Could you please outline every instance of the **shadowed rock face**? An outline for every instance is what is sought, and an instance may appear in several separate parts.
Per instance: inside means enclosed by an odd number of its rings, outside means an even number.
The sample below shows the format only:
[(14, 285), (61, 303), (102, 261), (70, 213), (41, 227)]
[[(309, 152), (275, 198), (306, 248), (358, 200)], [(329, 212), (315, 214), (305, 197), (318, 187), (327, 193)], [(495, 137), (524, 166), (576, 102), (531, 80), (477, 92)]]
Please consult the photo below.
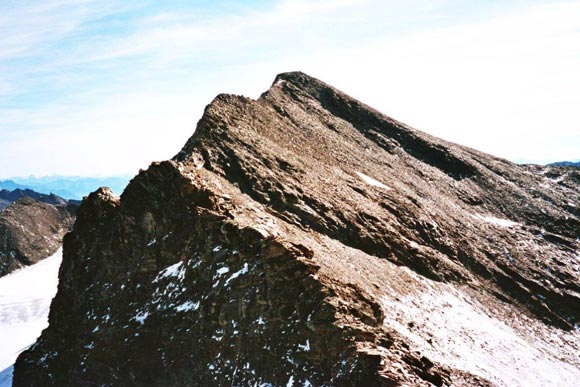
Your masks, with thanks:
[(6, 275), (12, 271), (37, 262), (53, 254), (61, 245), (64, 234), (69, 231), (74, 221), (74, 214), (77, 205), (66, 205), (66, 201), (56, 206), (33, 199), (27, 196), (23, 196), (0, 213), (0, 276)]
[(119, 199), (104, 188), (93, 193), (81, 204), (73, 232), (66, 236), (58, 293), (51, 306), (50, 325), (35, 345), (19, 357), (15, 369), (14, 386), (45, 385), (267, 386), (450, 385), (564, 385), (580, 378), (578, 321), (580, 308), (579, 286), (580, 184), (574, 169), (521, 166), (427, 135), (394, 120), (303, 73), (279, 74), (271, 88), (257, 100), (221, 94), (207, 107), (195, 133), (173, 160), (157, 163), (134, 178)]

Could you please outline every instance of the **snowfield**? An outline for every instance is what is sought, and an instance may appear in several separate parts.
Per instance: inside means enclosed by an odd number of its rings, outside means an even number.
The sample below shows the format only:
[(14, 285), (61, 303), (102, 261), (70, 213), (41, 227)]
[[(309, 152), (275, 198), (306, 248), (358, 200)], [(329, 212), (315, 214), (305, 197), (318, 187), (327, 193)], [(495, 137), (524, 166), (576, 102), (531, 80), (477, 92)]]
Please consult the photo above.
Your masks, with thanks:
[(19, 270), (1, 278), (0, 281), (0, 387), (11, 386), (12, 376), (11, 368), (19, 353), (34, 343), (44, 328), (48, 327), (48, 316), (51, 300), (56, 294), (58, 282), (58, 272), (62, 258), (62, 252), (60, 248), (55, 254), (34, 265)]
[[(407, 268), (402, 268), (410, 276), (422, 280), (426, 286), (422, 288), (417, 287), (406, 295), (393, 297), (391, 293), (382, 299), (385, 316), (385, 324), (393, 328), (411, 341), (421, 353), (429, 358), (458, 369), (486, 378), (499, 386), (512, 387), (573, 387), (580, 386), (580, 370), (577, 351), (580, 346), (580, 331), (565, 332), (517, 314), (510, 318), (511, 325), (499, 319), (477, 301), (453, 286), (424, 279)], [(497, 303), (495, 312), (501, 311), (502, 306)]]

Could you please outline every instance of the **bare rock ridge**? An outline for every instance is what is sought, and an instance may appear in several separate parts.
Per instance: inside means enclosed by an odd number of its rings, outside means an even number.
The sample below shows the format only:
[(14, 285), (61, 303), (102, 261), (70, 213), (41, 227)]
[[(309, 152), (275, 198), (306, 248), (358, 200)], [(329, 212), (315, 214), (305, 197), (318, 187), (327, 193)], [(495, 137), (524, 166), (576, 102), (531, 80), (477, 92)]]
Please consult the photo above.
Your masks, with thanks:
[(0, 277), (15, 270), (35, 263), (51, 255), (61, 246), (63, 237), (71, 228), (74, 220), (77, 204), (71, 203), (55, 195), (44, 195), (37, 197), (42, 201), (36, 200), (29, 196), (21, 194), (27, 191), (20, 192), (12, 191), (11, 195), (6, 195), (7, 200), (16, 200), (0, 213)]
[(195, 132), (174, 159), (154, 164), (133, 179), (119, 198), (102, 188), (83, 200), (72, 232), (66, 235), (58, 291), (51, 307), (49, 325), (35, 345), (17, 358), (14, 386), (146, 386), (380, 386), (571, 385), (580, 378), (580, 280), (580, 182), (577, 168), (523, 166), (429, 136), (388, 117), (320, 81), (299, 72), (279, 74), (270, 89), (257, 100), (231, 95), (219, 95), (207, 106)]

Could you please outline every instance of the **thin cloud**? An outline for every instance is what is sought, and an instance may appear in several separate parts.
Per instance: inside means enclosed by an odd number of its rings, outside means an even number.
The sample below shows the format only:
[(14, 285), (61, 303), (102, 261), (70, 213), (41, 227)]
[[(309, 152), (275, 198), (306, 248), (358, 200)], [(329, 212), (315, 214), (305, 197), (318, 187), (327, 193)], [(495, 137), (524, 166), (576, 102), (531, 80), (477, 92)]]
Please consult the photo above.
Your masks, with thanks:
[[(579, 4), (573, 2), (519, 3), (485, 8), (481, 12), (469, 13), (455, 1), (436, 3), (418, 0), (403, 3), (391, 1), (272, 2), (266, 7), (241, 5), (227, 10), (198, 8), (175, 11), (168, 6), (114, 11), (112, 2), (85, 1), (69, 9), (51, 1), (46, 9), (28, 10), (31, 23), (13, 26), (10, 36), (28, 39), (24, 51), (10, 54), (17, 65), (0, 64), (0, 162), (20, 170), (4, 172), (8, 175), (38, 173), (41, 164), (45, 173), (131, 173), (153, 160), (171, 157), (191, 134), (204, 107), (218, 92), (231, 92), (256, 97), (270, 85), (275, 73), (299, 69), (319, 77), (392, 116), (435, 135), (514, 160), (542, 162), (576, 158), (580, 144), (577, 111), (580, 88), (576, 69), (580, 67)], [(47, 143), (58, 144), (59, 158), (55, 158)], [(118, 11), (124, 16), (121, 25), (114, 16)], [(25, 34), (29, 24), (32, 32)]]

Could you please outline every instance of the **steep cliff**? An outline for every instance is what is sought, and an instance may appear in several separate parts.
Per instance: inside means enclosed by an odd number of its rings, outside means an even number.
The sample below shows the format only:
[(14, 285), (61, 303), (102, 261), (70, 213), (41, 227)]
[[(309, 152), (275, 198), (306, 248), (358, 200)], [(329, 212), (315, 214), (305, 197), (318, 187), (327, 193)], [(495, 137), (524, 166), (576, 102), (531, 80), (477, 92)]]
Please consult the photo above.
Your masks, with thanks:
[(19, 268), (33, 264), (44, 258), (52, 255), (61, 245), (64, 234), (69, 231), (73, 223), (77, 205), (68, 203), (60, 198), (53, 196), (43, 198), (55, 203), (54, 205), (39, 201), (27, 196), (22, 196), (0, 213), (0, 277)]
[(132, 180), (119, 199), (105, 188), (92, 193), (81, 205), (73, 232), (66, 236), (58, 293), (51, 306), (50, 325), (35, 345), (21, 355), (15, 365), (14, 386), (67, 385), (243, 386), (548, 385), (571, 385), (579, 379), (580, 320), (580, 182), (573, 170), (519, 165), (429, 136), (382, 114), (318, 80), (301, 73), (279, 74), (271, 88), (257, 100), (221, 94), (207, 107), (194, 134), (173, 160), (155, 163)]

